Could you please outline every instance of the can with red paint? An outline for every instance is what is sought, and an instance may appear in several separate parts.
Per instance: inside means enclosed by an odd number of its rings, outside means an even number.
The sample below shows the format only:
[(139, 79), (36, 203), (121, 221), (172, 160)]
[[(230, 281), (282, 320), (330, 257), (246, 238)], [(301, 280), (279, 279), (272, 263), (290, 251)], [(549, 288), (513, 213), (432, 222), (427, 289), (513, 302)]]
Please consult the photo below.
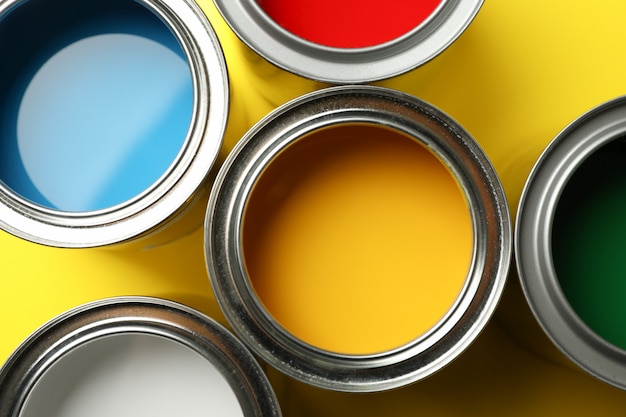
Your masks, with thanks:
[(216, 0), (216, 5), (227, 22), (244, 43), (268, 61), (286, 70), (310, 79), (336, 84), (369, 82), (393, 77), (420, 66), (438, 55), (457, 39), (469, 25), (480, 9), (484, 0), (426, 0), (422, 1), (398, 0), (383, 2), (371, 0), (350, 0), (338, 2), (330, 0), (240, 0), (236, 1)]

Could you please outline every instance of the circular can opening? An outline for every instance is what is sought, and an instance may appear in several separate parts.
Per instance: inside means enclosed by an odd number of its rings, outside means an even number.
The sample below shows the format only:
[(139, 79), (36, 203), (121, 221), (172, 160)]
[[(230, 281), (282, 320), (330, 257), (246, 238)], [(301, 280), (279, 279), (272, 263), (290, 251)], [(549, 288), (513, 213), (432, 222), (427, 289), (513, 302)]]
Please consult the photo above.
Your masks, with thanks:
[(417, 381), (443, 368), (466, 348), (487, 322), (502, 292), (510, 255), (510, 228), (504, 192), (489, 161), (466, 131), (441, 111), (409, 95), (393, 90), (369, 86), (343, 86), (316, 91), (283, 105), (252, 128), (235, 147), (220, 170), (210, 196), (205, 226), (205, 248), (209, 277), (222, 311), (244, 343), (270, 364), (290, 376), (316, 386), (341, 391), (382, 391)]
[(626, 246), (626, 170), (624, 164), (626, 153), (626, 141), (622, 136), (603, 146), (585, 159), (568, 180), (559, 199), (554, 216), (552, 231), (552, 252), (556, 275), (561, 288), (569, 304), (584, 323), (602, 338), (620, 348), (626, 350), (626, 328), (622, 325), (626, 319), (626, 304), (623, 299), (626, 292), (626, 258), (623, 253)]
[(387, 43), (403, 36), (415, 29), (433, 14), (443, 0), (426, 0), (417, 2), (410, 0), (396, 0), (389, 2), (355, 0), (345, 1), (301, 1), (295, 2), (287, 0), (257, 0), (258, 5), (279, 25), (295, 35), (314, 43), (337, 48), (365, 48)]
[[(199, 187), (208, 180), (222, 143), (228, 108), (228, 86), (224, 59), (219, 42), (207, 18), (196, 4), (187, 0), (112, 0), (104, 2), (26, 0), (0, 1), (0, 53), (4, 63), (0, 69), (0, 225), (8, 232), (34, 242), (60, 247), (86, 247), (108, 245), (150, 235), (179, 220), (198, 199)], [(201, 216), (194, 222), (186, 219), (185, 224), (201, 224)]]
[(519, 278), (527, 300), (536, 318), (548, 336), (561, 351), (583, 370), (612, 385), (626, 390), (626, 332), (622, 323), (626, 316), (623, 295), (626, 290), (626, 262), (624, 258), (626, 223), (623, 214), (626, 209), (626, 172), (623, 162), (626, 151), (626, 98), (620, 97), (597, 106), (575, 120), (553, 139), (536, 163), (525, 185), (519, 205), (516, 223), (515, 248)]
[(152, 416), (170, 416), (174, 415), (195, 416), (218, 415), (228, 417), (238, 417), (244, 415), (238, 400), (231, 387), (218, 368), (192, 349), (167, 338), (146, 334), (119, 334), (98, 339), (76, 348), (59, 359), (41, 376), (27, 398), (19, 417), (34, 417), (45, 415), (52, 417), (77, 417), (90, 415), (130, 417), (145, 414)]
[(34, 417), (44, 415), (55, 417), (151, 415), (156, 417), (177, 415), (192, 416), (217, 415), (231, 417), (280, 417), (281, 411), (269, 381), (253, 355), (226, 329), (212, 319), (193, 309), (171, 301), (149, 297), (117, 297), (90, 302), (68, 311), (46, 323), (19, 346), (0, 369), (0, 416)]
[(15, 193), (35, 204), (51, 209), (67, 212), (84, 212), (108, 209), (133, 199), (150, 189), (169, 169), (180, 153), (190, 129), (194, 103), (192, 74), (184, 50), (166, 24), (150, 10), (136, 2), (127, 0), (102, 2), (65, 1), (60, 4), (37, 0), (30, 0), (15, 7), (0, 20), (1, 56), (5, 57), (0, 76), (0, 121), (2, 127), (0, 145), (0, 180)]
[(397, 131), (376, 125), (346, 123), (325, 128), (309, 133), (283, 151), (270, 162), (255, 184), (247, 203), (243, 227), (243, 253), (250, 280), (260, 300), (271, 315), (290, 333), (299, 339), (320, 349), (351, 355), (372, 354), (392, 350), (419, 338), (437, 325), (452, 308), (465, 285), (472, 259), (474, 242), (472, 218), (465, 195), (449, 169), (425, 146)]

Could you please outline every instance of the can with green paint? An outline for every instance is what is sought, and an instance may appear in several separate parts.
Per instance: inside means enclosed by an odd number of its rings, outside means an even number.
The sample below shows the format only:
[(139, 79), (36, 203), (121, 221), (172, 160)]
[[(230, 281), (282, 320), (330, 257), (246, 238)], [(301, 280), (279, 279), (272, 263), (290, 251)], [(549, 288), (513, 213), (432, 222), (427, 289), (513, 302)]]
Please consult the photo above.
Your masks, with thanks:
[(515, 243), (518, 269), (525, 295), (535, 316), (552, 341), (575, 363), (589, 373), (612, 385), (626, 390), (626, 163), (626, 97), (619, 97), (598, 106), (581, 116), (563, 130), (549, 145), (537, 162), (526, 184), (518, 211)]

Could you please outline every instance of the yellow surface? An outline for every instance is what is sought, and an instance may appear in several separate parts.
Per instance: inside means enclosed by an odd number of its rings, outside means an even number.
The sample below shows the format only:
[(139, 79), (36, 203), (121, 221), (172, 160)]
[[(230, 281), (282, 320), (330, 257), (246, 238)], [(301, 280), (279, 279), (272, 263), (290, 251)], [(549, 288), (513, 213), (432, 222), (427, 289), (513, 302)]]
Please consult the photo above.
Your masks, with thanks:
[(473, 247), (472, 218), (465, 198), (452, 174), (430, 150), (397, 132), (373, 126), (351, 125), (318, 131), (281, 154), (269, 167), (256, 185), (248, 204), (244, 227), (244, 255), (253, 286), (267, 309), (288, 331), (307, 343), (326, 350), (348, 354), (369, 354), (395, 349), (421, 336), (441, 320), (457, 299), (469, 270)]
[[(543, 148), (564, 126), (587, 109), (626, 92), (626, 55), (621, 51), (626, 34), (626, 3), (622, 0), (587, 2), (525, 0), (521, 1), (488, 0), (466, 33), (436, 60), (406, 76), (382, 84), (404, 89), (434, 104), (464, 125), (487, 151), (502, 179), (514, 210), (527, 173)], [(410, 387), (379, 394), (353, 395), (324, 392), (297, 384), (271, 372), (287, 416), (331, 416), (335, 415), (394, 416), (433, 415), (442, 416), (492, 415), (496, 416), (587, 415), (622, 416), (626, 407), (626, 394), (564, 364), (529, 318), (526, 306), (520, 301), (518, 284), (509, 282), (506, 295), (489, 327), (465, 354), (437, 374)], [(0, 363), (5, 359), (29, 333), (56, 314), (87, 301), (121, 294), (158, 295), (181, 301), (219, 318), (204, 269), (201, 233), (196, 233), (172, 244), (149, 252), (127, 252), (104, 250), (66, 250), (43, 248), (0, 232), (1, 269), (0, 278)], [(225, 48), (231, 71), (234, 109), (227, 146), (232, 146), (238, 134), (278, 103), (316, 85), (275, 71), (276, 83), (266, 83), (259, 93), (258, 77), (246, 64), (256, 61), (261, 69), (271, 68), (249, 56), (216, 15), (209, 1), (201, 2), (216, 25)], [(267, 86), (278, 86), (270, 92)]]

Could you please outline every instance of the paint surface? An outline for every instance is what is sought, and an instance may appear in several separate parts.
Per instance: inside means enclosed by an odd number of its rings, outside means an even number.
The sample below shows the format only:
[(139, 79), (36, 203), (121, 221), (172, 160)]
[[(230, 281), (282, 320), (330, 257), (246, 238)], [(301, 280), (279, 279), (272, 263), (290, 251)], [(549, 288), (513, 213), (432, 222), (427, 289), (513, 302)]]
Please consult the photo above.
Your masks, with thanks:
[(77, 348), (56, 362), (43, 376), (30, 394), (20, 417), (46, 416), (51, 417), (107, 417), (112, 416), (127, 417), (144, 416), (159, 417), (184, 416), (189, 417), (210, 415), (229, 417), (243, 417), (241, 406), (227, 381), (214, 365), (194, 351), (176, 342), (157, 336), (133, 334), (106, 337)]
[(457, 299), (467, 276), (473, 249), (473, 232), (471, 216), (464, 195), (448, 169), (426, 148), (397, 132), (369, 125), (344, 125), (314, 132), (279, 155), (266, 170), (255, 185), (246, 210), (243, 233), (244, 256), (253, 287), (267, 310), (289, 333), (318, 348), (345, 354), (370, 354), (397, 348), (423, 335), (443, 317)]
[(404, 35), (417, 27), (434, 12), (443, 0), (392, 0), (384, 2), (373, 0), (256, 0), (259, 5), (276, 23), (297, 36), (318, 44), (340, 48), (353, 48), (370, 47), (388, 42)]
[[(193, 87), (190, 69), (182, 49), (166, 25), (149, 10), (131, 1), (111, 1), (98, 6), (69, 5), (76, 10), (63, 27), (57, 27), (32, 17), (42, 5), (22, 6), (8, 16), (16, 24), (30, 17), (41, 24), (41, 35), (27, 37), (23, 45), (13, 41), (21, 34), (9, 24), (0, 35), (18, 46), (0, 45), (4, 56), (14, 57), (10, 68), (2, 70), (3, 80), (0, 87), (0, 139), (0, 180), (19, 195), (41, 206), (69, 212), (83, 212), (104, 209), (126, 202), (150, 188), (169, 168), (181, 150), (190, 126), (193, 104)], [(55, 20), (54, 11), (50, 17), (42, 10), (39, 18)]]
[(582, 320), (601, 337), (622, 349), (626, 349), (626, 305), (624, 298), (626, 291), (626, 169), (624, 163), (626, 156), (626, 141), (621, 138), (602, 148), (589, 157), (570, 178), (558, 203), (552, 231), (552, 245), (554, 266), (563, 292), (572, 307)]

